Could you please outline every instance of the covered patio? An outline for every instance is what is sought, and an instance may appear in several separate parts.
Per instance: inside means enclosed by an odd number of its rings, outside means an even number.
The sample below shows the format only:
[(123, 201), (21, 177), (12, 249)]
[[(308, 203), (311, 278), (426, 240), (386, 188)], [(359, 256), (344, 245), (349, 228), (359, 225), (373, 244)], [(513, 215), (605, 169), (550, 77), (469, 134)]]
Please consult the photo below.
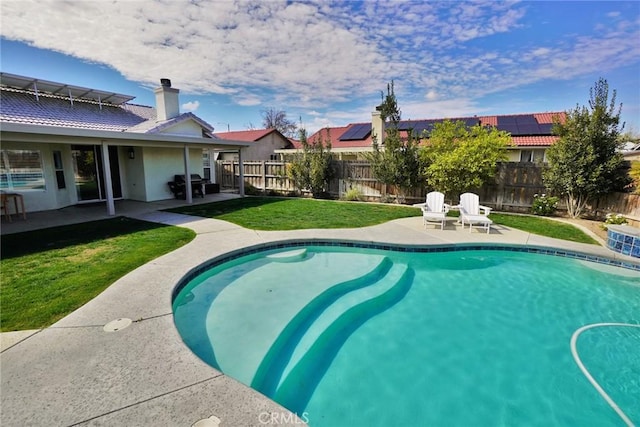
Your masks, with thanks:
[[(0, 234), (4, 235), (59, 226), (112, 218), (105, 207), (107, 202), (95, 202), (97, 203), (75, 205), (59, 209), (28, 213), (26, 221), (14, 214), (10, 223), (3, 217), (1, 221)], [(135, 218), (141, 218), (153, 212), (193, 204), (203, 204), (227, 200), (242, 197), (236, 192), (223, 192), (212, 194), (205, 194), (203, 198), (194, 198), (190, 204), (187, 200), (171, 199), (152, 202), (143, 202), (131, 200), (118, 200), (114, 202), (115, 210), (118, 216), (125, 216)]]

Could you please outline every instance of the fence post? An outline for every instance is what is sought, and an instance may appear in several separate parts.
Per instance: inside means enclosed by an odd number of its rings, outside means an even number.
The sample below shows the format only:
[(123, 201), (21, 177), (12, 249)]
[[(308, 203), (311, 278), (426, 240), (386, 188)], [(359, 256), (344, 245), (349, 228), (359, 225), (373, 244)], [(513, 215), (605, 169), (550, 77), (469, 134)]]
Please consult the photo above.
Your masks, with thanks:
[(266, 192), (267, 191), (267, 187), (266, 168), (267, 168), (266, 161), (261, 161), (262, 167), (262, 186), (261, 190), (265, 191)]
[(499, 167), (498, 178), (498, 185), (496, 191), (497, 192), (496, 199), (496, 210), (502, 210), (503, 208), (504, 195), (505, 185), (505, 181), (507, 173), (506, 172), (508, 165), (501, 162), (498, 167)]

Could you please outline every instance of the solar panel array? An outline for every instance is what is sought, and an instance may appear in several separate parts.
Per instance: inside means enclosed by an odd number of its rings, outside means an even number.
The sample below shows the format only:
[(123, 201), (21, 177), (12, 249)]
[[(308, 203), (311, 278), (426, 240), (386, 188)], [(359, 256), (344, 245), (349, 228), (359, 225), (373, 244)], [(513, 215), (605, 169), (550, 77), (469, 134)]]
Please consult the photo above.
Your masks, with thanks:
[(424, 131), (428, 133), (432, 131), (435, 124), (443, 122), (446, 120), (452, 121), (453, 122), (460, 121), (464, 122), (466, 127), (471, 127), (478, 124), (478, 118), (462, 118), (460, 119), (447, 119), (425, 120), (415, 120), (401, 121), (398, 126), (398, 130), (406, 131), (413, 130), (414, 135), (422, 136)]
[(339, 140), (341, 141), (360, 140), (364, 139), (368, 136), (372, 129), (371, 124), (355, 124), (350, 127), (347, 131), (340, 136)]
[[(551, 130), (552, 124), (539, 124), (534, 115), (516, 115), (514, 116), (497, 116), (497, 129), (508, 132), (513, 136), (528, 136), (551, 135)], [(430, 133), (436, 123), (440, 123), (448, 120), (453, 122), (460, 121), (464, 122), (466, 127), (471, 127), (480, 123), (478, 117), (467, 117), (469, 118), (426, 120), (407, 120), (399, 122), (398, 129), (402, 131), (407, 131), (412, 130), (413, 134), (419, 137), (425, 133)], [(361, 140), (366, 138), (371, 132), (371, 124), (357, 124), (352, 126), (338, 139), (342, 141)], [(388, 128), (389, 123), (385, 124)]]
[(534, 115), (520, 115), (516, 116), (497, 116), (497, 129), (503, 131), (509, 132), (511, 135), (524, 136), (547, 135), (551, 135), (551, 124), (539, 124)]

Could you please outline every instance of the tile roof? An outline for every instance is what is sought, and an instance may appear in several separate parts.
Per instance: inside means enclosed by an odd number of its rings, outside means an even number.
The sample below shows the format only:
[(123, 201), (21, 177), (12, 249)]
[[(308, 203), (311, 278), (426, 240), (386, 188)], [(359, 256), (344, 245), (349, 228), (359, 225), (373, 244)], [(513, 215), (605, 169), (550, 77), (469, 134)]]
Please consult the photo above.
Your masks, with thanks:
[[(359, 140), (342, 141), (339, 139), (346, 131), (352, 127), (363, 123), (356, 123), (341, 127), (334, 127), (321, 129), (309, 137), (308, 138), (308, 143), (313, 143), (320, 139), (324, 142), (328, 139), (331, 141), (332, 149), (346, 148), (365, 147), (371, 146), (372, 142), (370, 133), (366, 138)], [(302, 144), (296, 139), (293, 143), (295, 149), (302, 148)]]
[(549, 146), (558, 140), (559, 137), (551, 135), (543, 135), (539, 136), (512, 136), (512, 141), (515, 146), (523, 147), (528, 146)]
[(150, 119), (155, 119), (155, 108), (131, 104), (123, 104), (119, 106), (90, 102), (82, 100), (74, 100), (72, 104), (68, 98), (44, 94), (40, 94), (37, 100), (34, 93), (2, 87), (0, 91), (0, 121), (7, 122), (89, 129), (112, 131), (124, 131)]
[[(257, 141), (270, 134), (274, 132), (280, 133), (276, 129), (270, 128), (272, 129), (261, 129), (240, 131), (220, 132), (213, 133), (215, 137), (223, 139), (239, 141), (253, 142)], [(287, 138), (283, 136), (284, 139), (288, 139)]]
[[(371, 123), (353, 123), (346, 126), (340, 127), (323, 128), (312, 135), (308, 139), (309, 143), (315, 141), (319, 138), (326, 140), (328, 131), (333, 149), (342, 149), (368, 147), (372, 145), (371, 133), (362, 139), (341, 141), (340, 137), (352, 128), (358, 126)], [(509, 115), (478, 116), (470, 117), (414, 120), (401, 121), (406, 123), (411, 122), (429, 121), (431, 122), (447, 120), (455, 121), (460, 120), (471, 123), (477, 121), (483, 125), (498, 126), (498, 118), (515, 118), (527, 116), (533, 116), (539, 124), (552, 124), (554, 117), (558, 117), (562, 123), (565, 119), (565, 112), (546, 112), (544, 113), (517, 114)], [(550, 134), (544, 135), (512, 135), (512, 142), (517, 146), (548, 146), (554, 143), (558, 138)], [(297, 149), (302, 148), (298, 140), (293, 146)]]

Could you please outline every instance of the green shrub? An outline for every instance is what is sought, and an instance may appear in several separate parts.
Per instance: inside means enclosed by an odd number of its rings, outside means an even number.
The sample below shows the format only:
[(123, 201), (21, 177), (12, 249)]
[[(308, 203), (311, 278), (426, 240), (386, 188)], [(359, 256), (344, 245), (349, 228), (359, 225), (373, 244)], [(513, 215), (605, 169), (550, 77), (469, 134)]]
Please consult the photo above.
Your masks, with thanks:
[(258, 196), (263, 194), (263, 191), (254, 186), (250, 184), (245, 182), (245, 186), (244, 189), (245, 195), (254, 196)]
[(560, 198), (552, 196), (548, 196), (545, 194), (539, 195), (535, 193), (531, 211), (535, 215), (548, 216), (552, 216), (556, 211), (559, 199)]
[(626, 224), (627, 222), (626, 218), (621, 214), (616, 214), (608, 213), (606, 216), (605, 220), (605, 224), (612, 225), (617, 225)]
[(343, 196), (344, 200), (351, 201), (362, 201), (363, 199), (363, 195), (362, 193), (359, 189), (355, 188), (350, 188)]

